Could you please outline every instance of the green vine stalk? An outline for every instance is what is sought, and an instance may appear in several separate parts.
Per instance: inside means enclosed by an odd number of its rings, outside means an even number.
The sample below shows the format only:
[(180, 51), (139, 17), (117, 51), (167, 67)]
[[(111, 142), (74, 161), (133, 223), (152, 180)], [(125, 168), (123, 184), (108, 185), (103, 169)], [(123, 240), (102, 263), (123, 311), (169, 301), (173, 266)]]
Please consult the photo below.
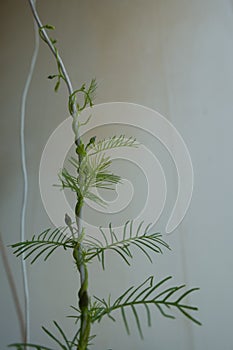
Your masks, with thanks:
[[(59, 334), (60, 338), (44, 327), (42, 327), (44, 331), (56, 344), (56, 348), (67, 350), (87, 350), (93, 338), (91, 334), (91, 327), (96, 322), (100, 322), (105, 315), (115, 322), (114, 313), (120, 311), (127, 333), (131, 333), (127, 314), (130, 310), (134, 317), (136, 326), (142, 338), (143, 332), (137, 308), (142, 305), (145, 309), (148, 326), (152, 324), (150, 308), (153, 304), (164, 317), (175, 318), (171, 310), (176, 309), (192, 321), (200, 325), (200, 322), (190, 313), (197, 310), (197, 307), (191, 306), (183, 302), (184, 298), (198, 288), (194, 288), (181, 292), (186, 286), (163, 286), (171, 279), (171, 275), (160, 281), (155, 282), (152, 275), (138, 286), (131, 286), (112, 303), (110, 296), (107, 301), (96, 296), (89, 297), (88, 288), (88, 264), (96, 259), (104, 270), (106, 262), (106, 252), (111, 251), (118, 255), (129, 266), (132, 262), (136, 247), (151, 263), (153, 254), (161, 254), (164, 249), (170, 249), (168, 245), (162, 238), (161, 233), (151, 232), (150, 225), (146, 225), (142, 222), (136, 228), (133, 221), (126, 222), (120, 236), (116, 234), (110, 222), (108, 229), (99, 228), (102, 240), (89, 235), (81, 224), (82, 210), (85, 200), (88, 199), (104, 206), (105, 202), (93, 192), (93, 188), (114, 189), (115, 185), (121, 181), (120, 177), (110, 172), (111, 159), (105, 155), (106, 150), (121, 147), (138, 147), (135, 138), (127, 138), (123, 135), (97, 141), (95, 136), (91, 137), (88, 143), (84, 144), (79, 135), (82, 124), (79, 119), (80, 114), (85, 108), (93, 106), (93, 100), (97, 86), (95, 78), (88, 85), (84, 84), (78, 89), (73, 89), (72, 84), (56, 46), (56, 40), (48, 36), (48, 32), (55, 29), (50, 25), (43, 25), (38, 15), (33, 0), (28, 0), (42, 40), (48, 45), (55, 58), (57, 66), (57, 73), (48, 77), (48, 78), (56, 81), (54, 90), (58, 91), (61, 81), (66, 84), (68, 91), (68, 109), (73, 119), (72, 127), (74, 134), (74, 141), (76, 156), (70, 159), (73, 169), (72, 173), (64, 168), (59, 175), (61, 189), (67, 188), (76, 194), (76, 204), (74, 209), (75, 217), (75, 222), (64, 212), (64, 227), (46, 230), (37, 236), (35, 235), (29, 240), (11, 245), (16, 256), (24, 255), (26, 259), (31, 259), (31, 263), (35, 263), (40, 257), (47, 261), (56, 250), (71, 251), (80, 277), (80, 287), (78, 293), (79, 301), (78, 306), (71, 306), (75, 314), (68, 317), (74, 318), (78, 328), (72, 339), (68, 339), (61, 326), (54, 320), (54, 326)], [(10, 346), (20, 350), (27, 348), (42, 350), (53, 350), (48, 347), (35, 344), (15, 343)]]

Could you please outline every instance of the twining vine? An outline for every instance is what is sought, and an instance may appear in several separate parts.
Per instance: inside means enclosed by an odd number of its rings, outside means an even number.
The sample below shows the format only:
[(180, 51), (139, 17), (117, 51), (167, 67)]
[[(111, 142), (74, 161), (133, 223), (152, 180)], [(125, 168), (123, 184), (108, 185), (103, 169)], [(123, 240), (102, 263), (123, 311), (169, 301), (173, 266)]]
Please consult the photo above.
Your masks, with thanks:
[[(141, 337), (143, 337), (143, 332), (138, 311), (138, 306), (144, 306), (146, 314), (148, 326), (152, 324), (151, 309), (152, 304), (164, 317), (175, 318), (171, 310), (176, 309), (196, 324), (201, 324), (190, 312), (197, 311), (197, 307), (191, 306), (183, 302), (184, 298), (198, 288), (194, 288), (181, 292), (186, 285), (167, 287), (163, 286), (170, 280), (171, 276), (155, 283), (152, 275), (138, 286), (133, 286), (129, 288), (112, 303), (110, 296), (108, 300), (94, 296), (90, 297), (88, 291), (88, 264), (96, 259), (105, 268), (107, 250), (117, 255), (129, 266), (133, 261), (133, 255), (136, 249), (151, 262), (153, 254), (162, 254), (164, 249), (170, 249), (168, 245), (162, 238), (161, 233), (151, 232), (150, 225), (145, 225), (142, 221), (136, 228), (133, 221), (126, 222), (120, 236), (116, 233), (110, 223), (108, 229), (99, 228), (100, 237), (89, 235), (81, 224), (82, 209), (86, 199), (93, 201), (103, 206), (107, 204), (95, 193), (94, 188), (110, 190), (115, 188), (115, 185), (121, 182), (121, 177), (110, 172), (111, 159), (104, 152), (110, 149), (121, 147), (137, 147), (138, 145), (134, 137), (127, 138), (123, 135), (117, 136), (102, 140), (96, 140), (95, 135), (85, 144), (79, 136), (79, 131), (83, 124), (79, 119), (81, 112), (88, 107), (92, 107), (97, 85), (96, 80), (92, 79), (89, 85), (83, 83), (79, 89), (73, 89), (72, 84), (56, 46), (56, 40), (48, 36), (48, 31), (54, 30), (54, 26), (42, 24), (39, 17), (33, 0), (28, 0), (35, 20), (38, 26), (40, 37), (49, 47), (55, 58), (57, 66), (57, 73), (49, 76), (48, 78), (56, 81), (54, 88), (57, 92), (62, 81), (66, 84), (68, 91), (68, 109), (73, 118), (72, 127), (74, 134), (74, 142), (76, 157), (69, 159), (73, 167), (73, 173), (64, 168), (59, 174), (60, 186), (64, 189), (68, 189), (76, 194), (76, 204), (74, 210), (75, 222), (64, 212), (64, 227), (48, 229), (26, 241), (11, 245), (16, 256), (23, 255), (33, 263), (42, 257), (46, 262), (55, 251), (71, 251), (80, 277), (80, 287), (78, 292), (79, 304), (72, 307), (76, 314), (71, 316), (79, 326), (72, 339), (68, 338), (60, 325), (54, 320), (56, 335), (43, 326), (43, 330), (56, 344), (56, 349), (70, 350), (74, 349), (81, 350), (87, 350), (94, 337), (91, 333), (91, 327), (93, 323), (100, 322), (105, 315), (115, 322), (114, 313), (120, 311), (127, 333), (131, 332), (127, 314), (130, 310), (134, 317), (137, 328)], [(25, 347), (40, 350), (53, 350), (48, 347), (35, 344), (14, 343), (11, 346), (19, 350), (25, 349)]]

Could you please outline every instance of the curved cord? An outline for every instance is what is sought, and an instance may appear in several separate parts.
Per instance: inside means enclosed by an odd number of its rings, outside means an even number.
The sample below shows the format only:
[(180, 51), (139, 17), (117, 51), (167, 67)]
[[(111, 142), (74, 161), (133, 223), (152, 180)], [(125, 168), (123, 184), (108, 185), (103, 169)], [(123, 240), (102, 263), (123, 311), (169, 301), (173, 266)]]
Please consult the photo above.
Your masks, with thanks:
[[(30, 84), (34, 70), (39, 48), (39, 36), (37, 28), (35, 21), (34, 20), (35, 42), (34, 51), (32, 57), (30, 67), (27, 78), (24, 88), (22, 96), (21, 105), (21, 117), (20, 134), (21, 156), (21, 164), (22, 168), (24, 185), (23, 196), (23, 200), (21, 212), (20, 231), (20, 237), (21, 241), (25, 241), (25, 223), (27, 202), (28, 190), (28, 179), (26, 163), (25, 146), (25, 116), (26, 102)], [(26, 343), (30, 342), (30, 312), (29, 297), (28, 278), (27, 274), (26, 263), (24, 259), (25, 255), (26, 254), (22, 254), (21, 258), (21, 262), (23, 277), (24, 294), (25, 308), (25, 313), (26, 335)], [(36, 0), (34, 0), (34, 5), (36, 5)]]

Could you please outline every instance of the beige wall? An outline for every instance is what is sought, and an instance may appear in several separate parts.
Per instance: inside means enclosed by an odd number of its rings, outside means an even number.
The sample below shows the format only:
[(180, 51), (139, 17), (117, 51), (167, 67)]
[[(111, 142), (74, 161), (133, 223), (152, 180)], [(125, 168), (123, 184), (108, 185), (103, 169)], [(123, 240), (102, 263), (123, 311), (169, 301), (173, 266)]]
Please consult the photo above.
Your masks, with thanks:
[[(176, 283), (184, 282), (191, 286), (200, 286), (202, 290), (189, 300), (200, 306), (199, 318), (204, 322), (201, 328), (178, 316), (177, 321), (171, 321), (154, 314), (153, 327), (145, 330), (145, 341), (141, 342), (136, 331), (128, 338), (121, 324), (105, 320), (94, 329), (99, 334), (94, 350), (113, 349), (131, 349), (188, 350), (218, 349), (230, 350), (233, 346), (232, 323), (231, 317), (233, 310), (231, 299), (233, 290), (232, 273), (232, 180), (233, 176), (232, 147), (233, 45), (233, 21), (232, 4), (230, 0), (88, 0), (84, 1), (38, 0), (38, 9), (44, 23), (54, 23), (61, 54), (76, 86), (95, 76), (99, 82), (96, 102), (121, 101), (133, 102), (156, 109), (170, 120), (184, 137), (192, 158), (195, 176), (195, 185), (191, 206), (182, 224), (168, 240), (173, 249), (171, 253), (158, 258), (152, 266), (141, 262), (141, 256), (136, 259), (134, 267), (128, 269), (113, 256), (106, 272), (102, 272), (99, 266), (91, 266), (92, 288), (95, 294), (107, 296), (111, 289), (116, 293), (152, 274), (162, 277), (168, 274), (174, 275)], [(26, 1), (8, 0), (0, 3), (1, 47), (1, 119), (0, 135), (1, 179), (0, 184), (1, 192), (0, 229), (7, 245), (19, 240), (20, 205), (22, 200), (22, 180), (19, 143), (20, 101), (33, 49), (34, 42), (32, 18)], [(41, 44), (39, 55), (27, 103), (26, 128), (26, 147), (29, 178), (29, 200), (27, 214), (27, 237), (48, 227), (50, 223), (41, 201), (38, 183), (38, 172), (41, 153), (50, 134), (67, 115), (67, 97), (65, 87), (56, 95), (46, 77), (56, 71), (54, 61), (45, 45)], [(70, 321), (63, 316), (69, 314), (69, 305), (75, 304), (78, 284), (71, 258), (61, 253), (57, 255), (46, 264), (40, 263), (29, 268), (32, 342), (46, 342), (46, 338), (40, 329), (41, 325), (50, 326), (53, 319), (60, 321), (69, 333)], [(6, 276), (1, 261), (0, 344), (2, 350), (9, 343), (19, 339), (19, 329)], [(8, 248), (10, 262), (17, 284), (18, 292), (22, 298), (22, 280), (20, 264)], [(168, 174), (171, 192), (176, 190), (176, 180)], [(163, 220), (159, 228), (163, 229)]]

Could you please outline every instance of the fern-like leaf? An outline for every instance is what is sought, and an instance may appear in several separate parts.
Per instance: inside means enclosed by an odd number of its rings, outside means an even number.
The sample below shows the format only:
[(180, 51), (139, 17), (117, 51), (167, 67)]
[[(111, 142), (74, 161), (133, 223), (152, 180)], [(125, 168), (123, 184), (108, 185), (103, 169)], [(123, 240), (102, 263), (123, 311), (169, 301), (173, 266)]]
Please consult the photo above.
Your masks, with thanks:
[(85, 192), (92, 188), (98, 188), (113, 189), (112, 185), (120, 182), (120, 177), (109, 172), (109, 168), (111, 164), (110, 156), (109, 158), (104, 155), (99, 155), (95, 157), (86, 156), (83, 160), (79, 169), (79, 173), (82, 180), (80, 186), (82, 189), (83, 196), (85, 196)]
[(111, 149), (122, 147), (138, 147), (139, 144), (137, 143), (135, 138), (130, 137), (128, 138), (124, 136), (126, 135), (122, 135), (118, 136), (114, 136), (110, 138), (101, 140), (97, 142), (90, 145), (88, 155), (91, 156), (95, 155), (101, 152)]
[(26, 259), (33, 256), (31, 263), (33, 263), (44, 254), (44, 261), (46, 261), (56, 249), (62, 247), (65, 249), (69, 248), (73, 248), (76, 242), (71, 238), (66, 236), (67, 227), (60, 227), (62, 228), (57, 228), (53, 230), (52, 229), (48, 229), (44, 231), (37, 237), (33, 236), (31, 240), (28, 240), (10, 245), (14, 250), (13, 252), (17, 257), (25, 253), (24, 259)]
[(81, 191), (79, 185), (79, 181), (78, 183), (77, 177), (74, 176), (70, 174), (66, 168), (63, 168), (59, 175), (58, 174), (59, 178), (61, 185), (56, 185), (63, 188), (62, 189), (68, 188), (73, 192), (77, 193), (78, 197), (79, 196), (81, 195)]
[(83, 152), (84, 157), (80, 165), (78, 160), (72, 157), (69, 162), (74, 166), (77, 176), (72, 175), (68, 170), (64, 168), (59, 175), (62, 189), (68, 188), (77, 193), (78, 197), (81, 196), (95, 202), (100, 205), (105, 206), (105, 201), (94, 193), (93, 194), (93, 189), (106, 189), (111, 190), (115, 189), (115, 185), (121, 181), (120, 176), (114, 174), (109, 171), (109, 168), (111, 164), (111, 159), (102, 152), (113, 148), (126, 147), (135, 147), (138, 145), (133, 137), (127, 138), (123, 135), (117, 137), (116, 135), (109, 139), (105, 139), (95, 143), (95, 138), (92, 138), (86, 147), (89, 153), (87, 153), (83, 144)]
[(105, 252), (108, 250), (114, 251), (116, 253), (130, 266), (130, 260), (133, 258), (132, 247), (137, 247), (152, 263), (151, 253), (162, 253), (162, 247), (170, 249), (167, 243), (161, 239), (162, 235), (159, 233), (148, 233), (150, 225), (149, 225), (142, 231), (143, 223), (142, 221), (135, 230), (133, 226), (133, 221), (128, 221), (124, 226), (123, 231), (120, 237), (117, 236), (112, 228), (111, 224), (109, 224), (108, 235), (100, 226), (100, 231), (103, 237), (103, 242), (95, 237), (91, 236), (87, 236), (84, 241), (87, 247), (86, 249), (85, 258), (87, 262), (91, 261), (96, 256), (101, 263), (104, 270), (105, 266)]
[(68, 170), (64, 168), (61, 172), (59, 176), (61, 182), (61, 186), (63, 189), (68, 188), (77, 193), (78, 197), (82, 196), (82, 197), (93, 201), (100, 205), (106, 205), (105, 201), (100, 197), (93, 193), (93, 189), (99, 188), (104, 189), (113, 190), (115, 184), (119, 183), (121, 179), (120, 176), (113, 174), (109, 171), (109, 169), (111, 162), (110, 158), (103, 155), (98, 155), (95, 157), (91, 157), (91, 159), (88, 155), (82, 159), (81, 166), (75, 158), (70, 158), (70, 163), (75, 167), (76, 173), (79, 176), (74, 176), (68, 172)]
[(154, 285), (153, 279), (152, 275), (137, 287), (131, 287), (128, 289), (112, 303), (111, 302), (109, 297), (108, 301), (95, 297), (96, 302), (93, 305), (91, 310), (92, 322), (99, 321), (106, 315), (109, 316), (112, 312), (117, 310), (121, 311), (122, 318), (128, 335), (130, 333), (129, 324), (127, 320), (127, 312), (131, 311), (134, 317), (137, 328), (141, 337), (143, 337), (142, 329), (138, 312), (138, 307), (142, 306), (145, 308), (148, 326), (151, 326), (151, 312), (149, 306), (154, 305), (160, 312), (164, 316), (172, 319), (176, 318), (172, 312), (172, 309), (177, 309), (188, 318), (196, 324), (201, 325), (199, 321), (190, 314), (191, 311), (197, 311), (198, 307), (190, 306), (183, 302), (183, 299), (189, 294), (199, 289), (200, 288), (193, 288), (188, 290), (182, 294), (177, 295), (179, 291), (185, 287), (185, 285), (165, 288), (165, 289), (161, 291), (161, 287), (165, 285), (166, 282), (172, 278), (170, 275)]

